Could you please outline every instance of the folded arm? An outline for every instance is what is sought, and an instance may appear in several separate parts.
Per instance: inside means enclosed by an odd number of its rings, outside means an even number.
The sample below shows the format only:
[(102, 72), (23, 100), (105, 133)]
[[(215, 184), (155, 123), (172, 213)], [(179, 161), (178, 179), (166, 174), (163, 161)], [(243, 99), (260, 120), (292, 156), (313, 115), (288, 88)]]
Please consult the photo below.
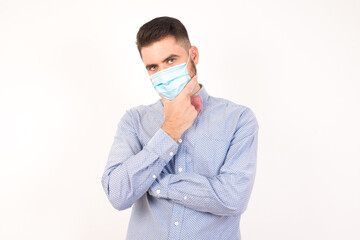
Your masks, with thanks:
[(194, 173), (167, 174), (163, 173), (150, 187), (149, 192), (154, 197), (170, 199), (177, 203), (198, 211), (209, 212), (216, 215), (225, 216), (229, 216), (242, 214), (245, 210), (247, 206), (253, 186), (256, 170), (258, 124), (252, 112), (248, 109), (243, 118), (239, 120), (237, 128), (230, 145), (224, 164), (221, 168), (219, 174), (211, 178)]
[(110, 152), (108, 157), (108, 161), (101, 179), (102, 186), (107, 196), (113, 207), (119, 210), (123, 210), (128, 208), (147, 191), (158, 175), (177, 151), (178, 145), (170, 136), (160, 128), (149, 141), (148, 144), (142, 147), (132, 123), (131, 111), (127, 111), (119, 123)]

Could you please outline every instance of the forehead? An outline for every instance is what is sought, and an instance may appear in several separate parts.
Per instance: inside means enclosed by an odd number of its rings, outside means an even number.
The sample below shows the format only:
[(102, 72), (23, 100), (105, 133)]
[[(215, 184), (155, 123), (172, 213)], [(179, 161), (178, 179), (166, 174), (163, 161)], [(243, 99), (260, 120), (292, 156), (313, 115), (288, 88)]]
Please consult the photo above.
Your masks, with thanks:
[(186, 55), (186, 52), (184, 48), (178, 43), (176, 41), (175, 37), (171, 36), (167, 37), (155, 42), (148, 46), (144, 47), (142, 47), (141, 51), (142, 59), (145, 65), (146, 64), (155, 64), (159, 63), (172, 54), (175, 54), (180, 56), (185, 55)]

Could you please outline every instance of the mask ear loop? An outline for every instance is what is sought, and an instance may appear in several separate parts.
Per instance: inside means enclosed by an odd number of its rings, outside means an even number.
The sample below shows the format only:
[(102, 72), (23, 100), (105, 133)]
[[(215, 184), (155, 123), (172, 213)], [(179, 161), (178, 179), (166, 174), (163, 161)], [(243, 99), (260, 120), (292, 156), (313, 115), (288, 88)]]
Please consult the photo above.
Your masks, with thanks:
[[(187, 66), (190, 59), (190, 48), (189, 50), (189, 55), (186, 65)], [(198, 75), (196, 72), (195, 75)]]
[(186, 64), (187, 66), (190, 59), (190, 48), (189, 51), (189, 56)]
[[(189, 55), (188, 60), (186, 64), (186, 66), (187, 66), (190, 59), (190, 48), (189, 50)], [(196, 85), (196, 83), (194, 83), (194, 85), (191, 91), (190, 90), (190, 94), (194, 89)]]

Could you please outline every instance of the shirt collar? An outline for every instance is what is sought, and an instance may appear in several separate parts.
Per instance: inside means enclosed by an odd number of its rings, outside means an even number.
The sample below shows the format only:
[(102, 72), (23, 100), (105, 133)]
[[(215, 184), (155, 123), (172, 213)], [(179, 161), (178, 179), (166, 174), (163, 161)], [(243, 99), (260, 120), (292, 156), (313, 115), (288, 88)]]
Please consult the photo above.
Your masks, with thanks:
[(203, 107), (206, 105), (206, 102), (208, 98), (208, 94), (203, 84), (199, 83), (200, 87), (200, 88), (197, 93), (192, 96), (200, 95), (202, 101)]

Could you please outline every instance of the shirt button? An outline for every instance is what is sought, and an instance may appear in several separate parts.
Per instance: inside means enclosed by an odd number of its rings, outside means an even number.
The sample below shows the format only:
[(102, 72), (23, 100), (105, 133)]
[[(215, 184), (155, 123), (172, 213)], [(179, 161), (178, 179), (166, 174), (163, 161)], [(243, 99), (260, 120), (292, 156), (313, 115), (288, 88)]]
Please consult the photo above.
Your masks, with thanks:
[(156, 175), (152, 175), (152, 176), (155, 180), (156, 176)]
[(187, 198), (187, 196), (184, 196), (184, 200), (188, 199)]
[(159, 194), (160, 194), (160, 190), (156, 190), (156, 193)]
[(182, 168), (181, 167), (177, 169), (179, 170), (177, 171), (182, 172)]
[(181, 138), (177, 141), (180, 143), (182, 143), (182, 139)]
[(177, 222), (173, 223), (177, 226), (179, 225), (179, 222), (175, 221)]
[(175, 154), (172, 152), (169, 153), (171, 157), (172, 156)]

